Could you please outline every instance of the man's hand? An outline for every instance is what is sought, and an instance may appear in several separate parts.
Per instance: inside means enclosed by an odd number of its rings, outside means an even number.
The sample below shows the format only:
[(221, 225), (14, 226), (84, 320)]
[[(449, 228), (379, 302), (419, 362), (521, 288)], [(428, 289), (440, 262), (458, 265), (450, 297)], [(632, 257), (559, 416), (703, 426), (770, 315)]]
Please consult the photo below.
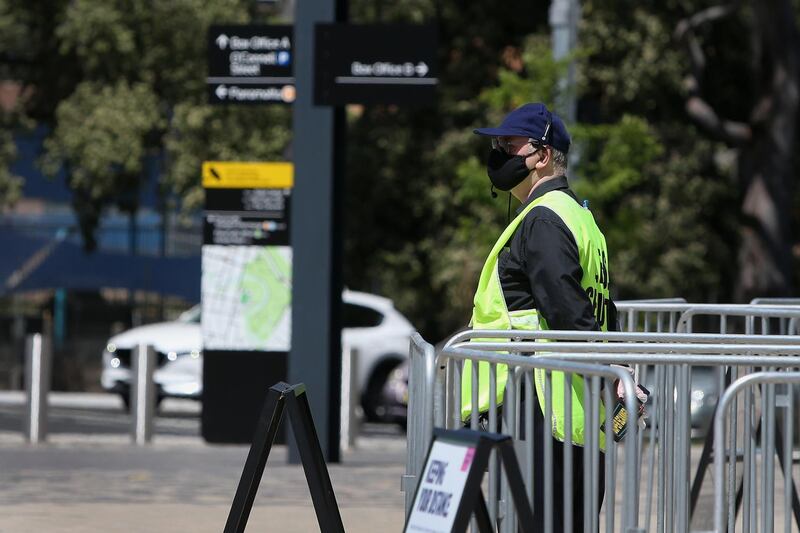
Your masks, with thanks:
[[(636, 383), (636, 394), (639, 405), (638, 413), (640, 417), (645, 411), (645, 407), (650, 395), (650, 391), (640, 384)], [(618, 379), (615, 382), (615, 388), (617, 397), (620, 401), (625, 399), (625, 389), (622, 381)], [(629, 372), (633, 376), (634, 372), (633, 368), (615, 365), (611, 365), (617, 368), (622, 368)]]

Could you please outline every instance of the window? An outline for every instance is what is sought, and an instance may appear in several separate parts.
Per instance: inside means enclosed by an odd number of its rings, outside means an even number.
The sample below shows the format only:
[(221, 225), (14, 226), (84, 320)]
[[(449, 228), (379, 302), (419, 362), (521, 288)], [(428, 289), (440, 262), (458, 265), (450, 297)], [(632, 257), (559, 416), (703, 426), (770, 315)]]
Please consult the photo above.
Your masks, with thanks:
[(384, 318), (382, 314), (373, 309), (358, 305), (348, 303), (344, 303), (343, 328), (358, 328), (375, 327), (381, 324)]

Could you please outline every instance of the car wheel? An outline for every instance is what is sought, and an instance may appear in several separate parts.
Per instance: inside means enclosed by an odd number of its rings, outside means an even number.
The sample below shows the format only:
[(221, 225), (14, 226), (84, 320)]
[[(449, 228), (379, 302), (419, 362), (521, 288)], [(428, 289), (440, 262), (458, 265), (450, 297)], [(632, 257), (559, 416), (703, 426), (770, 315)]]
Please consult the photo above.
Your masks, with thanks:
[[(123, 402), (125, 411), (131, 413), (131, 400), (129, 392), (119, 393)], [(157, 412), (160, 405), (164, 398), (163, 396), (157, 396), (155, 402), (154, 408)]]
[(382, 361), (373, 372), (368, 384), (366, 392), (362, 400), (362, 405), (366, 420), (372, 422), (383, 422), (387, 420), (386, 415), (386, 407), (384, 404), (383, 389), (391, 372), (402, 362), (396, 359)]
[(124, 405), (124, 409), (126, 412), (130, 412), (130, 405), (131, 401), (129, 393), (125, 392), (126, 393), (120, 393), (120, 396), (122, 400)]

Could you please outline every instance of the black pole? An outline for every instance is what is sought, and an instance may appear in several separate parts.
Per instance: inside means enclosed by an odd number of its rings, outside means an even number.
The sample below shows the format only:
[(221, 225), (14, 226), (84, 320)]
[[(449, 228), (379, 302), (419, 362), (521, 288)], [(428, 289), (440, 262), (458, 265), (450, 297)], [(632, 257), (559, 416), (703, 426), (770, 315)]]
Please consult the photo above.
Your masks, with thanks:
[[(292, 345), (289, 360), (289, 381), (304, 382), (311, 393), (310, 407), (315, 416), (321, 447), (327, 461), (338, 462), (340, 458), (339, 441), (339, 418), (341, 371), (341, 237), (341, 190), (344, 149), (335, 139), (343, 136), (344, 110), (314, 105), (313, 98), (315, 24), (335, 22), (346, 15), (346, 4), (332, 0), (304, 0), (296, 4), (295, 23), (295, 73), (297, 96), (294, 104), (294, 129), (293, 146), (295, 174), (291, 217), (293, 260)], [(300, 459), (296, 446), (291, 446), (289, 456), (290, 463), (298, 463)]]

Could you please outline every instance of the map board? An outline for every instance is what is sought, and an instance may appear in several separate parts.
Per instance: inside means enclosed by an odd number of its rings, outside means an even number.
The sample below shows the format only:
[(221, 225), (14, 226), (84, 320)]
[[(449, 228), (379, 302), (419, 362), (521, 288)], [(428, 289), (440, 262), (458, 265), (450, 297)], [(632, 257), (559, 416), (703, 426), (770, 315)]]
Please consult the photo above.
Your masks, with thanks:
[(206, 195), (204, 218), (204, 244), (202, 248), (202, 326), (204, 350), (286, 352), (290, 351), (291, 323), (292, 251), (289, 245), (289, 218), (293, 180), (291, 163), (233, 162), (210, 161), (203, 164), (203, 183)]
[(288, 351), (290, 346), (291, 320), (291, 275), (292, 255), (289, 246), (234, 246), (204, 245), (202, 252), (202, 302), (203, 344), (205, 349), (226, 349), (272, 351)]

